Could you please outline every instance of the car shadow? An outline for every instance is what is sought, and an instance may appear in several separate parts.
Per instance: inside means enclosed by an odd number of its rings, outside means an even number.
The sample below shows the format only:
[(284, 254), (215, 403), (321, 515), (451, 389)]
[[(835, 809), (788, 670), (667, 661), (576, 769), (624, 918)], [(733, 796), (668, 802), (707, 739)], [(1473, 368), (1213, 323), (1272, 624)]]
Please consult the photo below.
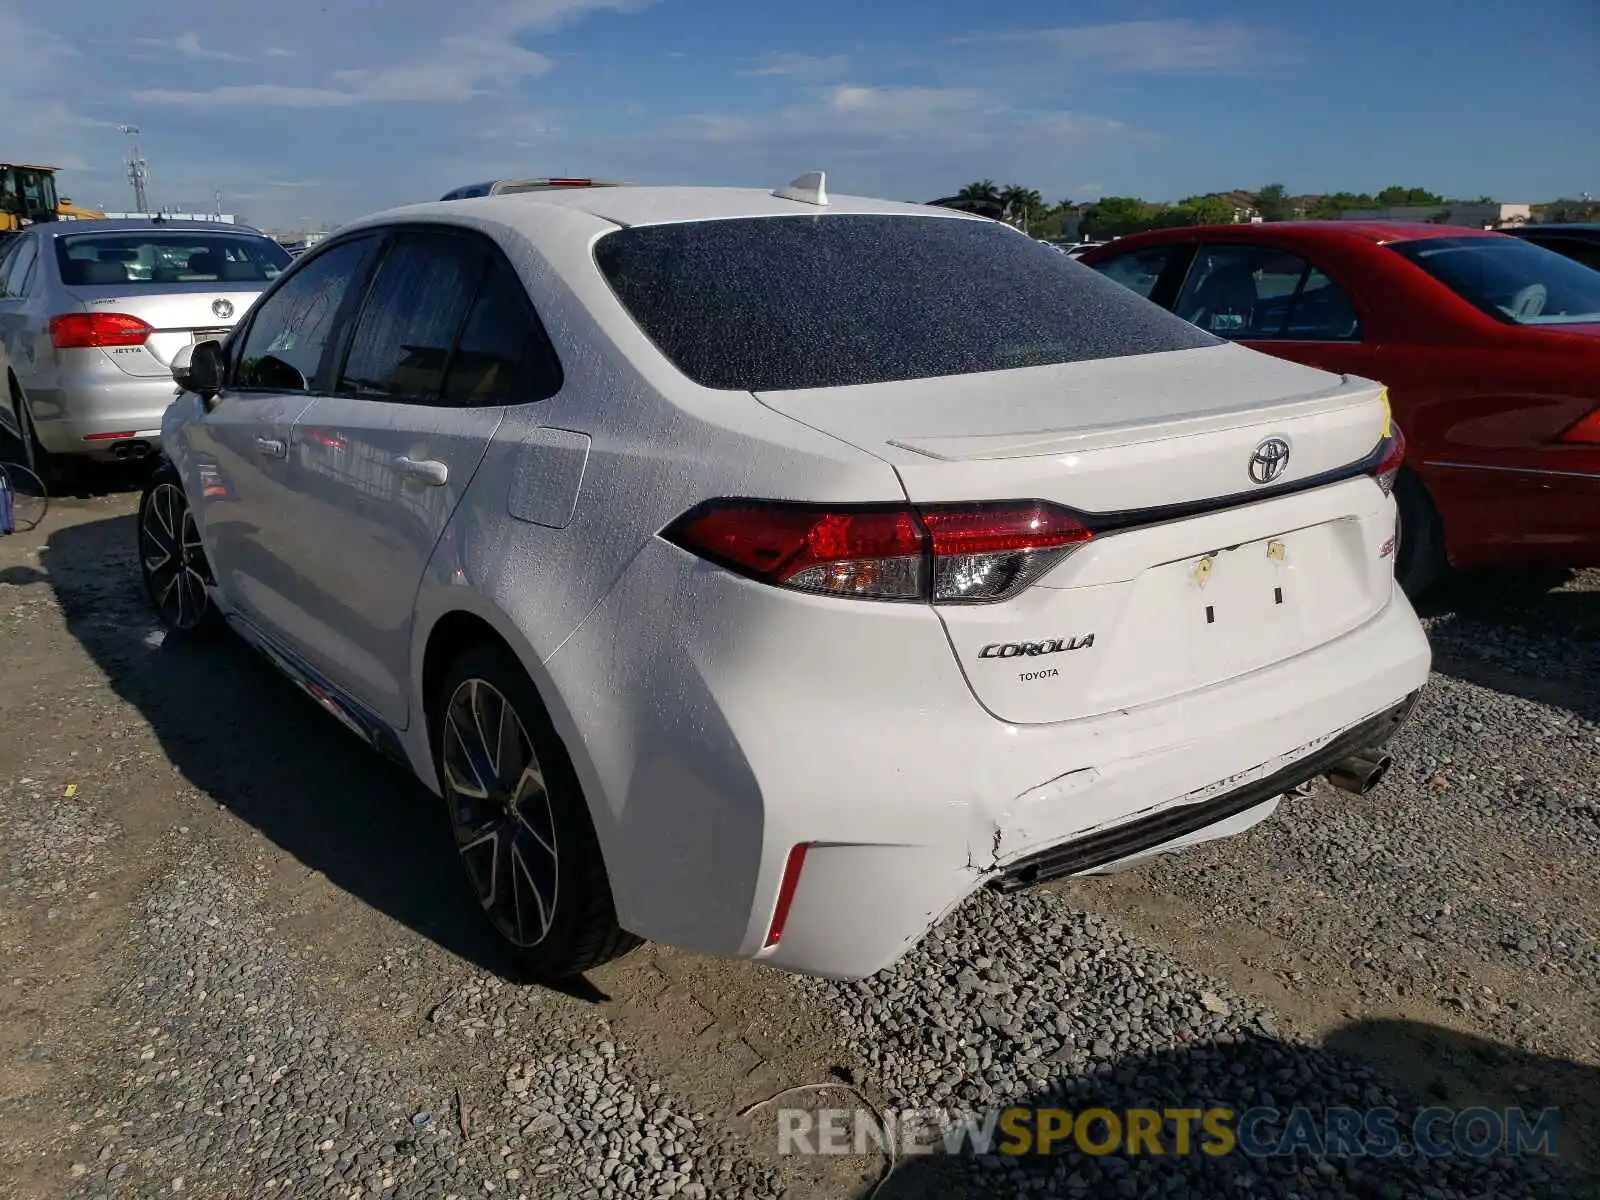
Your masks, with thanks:
[(1461, 680), (1564, 709), (1592, 722), (1600, 721), (1600, 588), (1573, 586), (1575, 571), (1500, 571), (1453, 575), (1419, 601), (1417, 611), (1428, 623), (1435, 670)]
[[(1017, 1098), (1017, 1105), (1079, 1112), (1107, 1108), (1123, 1122), (1123, 1137), (1109, 1153), (1085, 1153), (1070, 1134), (1048, 1155), (999, 1156), (1006, 1127), (998, 1125), (988, 1160), (978, 1158), (967, 1143), (958, 1154), (900, 1155), (888, 1179), (860, 1191), (860, 1200), (956, 1200), (1027, 1195), (1100, 1196), (1236, 1196), (1467, 1197), (1471, 1196), (1588, 1197), (1600, 1195), (1593, 1122), (1600, 1091), (1600, 1070), (1566, 1061), (1541, 1058), (1440, 1027), (1405, 1021), (1357, 1021), (1317, 1046), (1255, 1033), (1128, 1058), (1086, 1075), (1061, 1074), (1043, 1091)], [(1177, 1154), (1174, 1123), (1163, 1126), (1160, 1153), (1125, 1154), (1129, 1110), (1216, 1109), (1230, 1109), (1237, 1140), (1229, 1153), (1205, 1152), (1198, 1114), (1188, 1154)], [(1389, 1069), (1395, 1052), (1409, 1056), (1409, 1069), (1386, 1075), (1373, 1064), (1376, 1057)], [(1091, 1149), (1105, 1144), (1109, 1127), (1096, 1121), (1089, 1126)], [(1522, 1150), (1501, 1153), (1511, 1142), (1520, 1109)], [(1382, 1147), (1385, 1126), (1394, 1132), (1388, 1153), (1349, 1152)], [(1341, 1143), (1340, 1122), (1355, 1122), (1354, 1140)], [(847, 1106), (850, 1100), (828, 1099), (821, 1104)], [(1490, 1142), (1497, 1121), (1502, 1134)]]
[[(140, 581), (132, 515), (56, 528), (39, 555), (70, 631), (106, 675), (111, 688), (145, 717), (170, 762), (185, 779), (303, 864), (350, 894), (455, 954), (510, 982), (532, 983), (489, 926), (468, 892), (438, 800), (407, 771), (379, 756), (324, 713), (237, 637), (224, 633), (200, 643), (160, 635)], [(608, 997), (580, 978), (546, 986), (580, 999), (600, 1001)]]

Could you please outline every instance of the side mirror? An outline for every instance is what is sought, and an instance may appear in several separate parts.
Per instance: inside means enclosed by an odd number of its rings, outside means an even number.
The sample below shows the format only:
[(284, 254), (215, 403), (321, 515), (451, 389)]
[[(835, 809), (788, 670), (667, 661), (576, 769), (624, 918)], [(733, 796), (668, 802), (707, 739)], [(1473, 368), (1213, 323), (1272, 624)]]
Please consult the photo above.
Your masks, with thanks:
[(175, 383), (184, 390), (193, 392), (201, 396), (209, 411), (211, 403), (222, 388), (224, 365), (221, 343), (215, 340), (209, 340), (190, 346), (181, 347), (171, 360), (171, 372)]

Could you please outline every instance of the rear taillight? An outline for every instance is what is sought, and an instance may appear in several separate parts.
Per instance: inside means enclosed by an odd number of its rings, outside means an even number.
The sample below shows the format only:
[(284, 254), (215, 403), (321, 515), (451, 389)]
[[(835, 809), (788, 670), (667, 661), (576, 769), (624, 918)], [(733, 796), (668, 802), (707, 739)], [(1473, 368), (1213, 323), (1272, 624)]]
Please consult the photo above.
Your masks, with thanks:
[(875, 505), (851, 507), (725, 499), (702, 506), (675, 522), (664, 534), (669, 541), (704, 558), (769, 584), (815, 593), (852, 598), (950, 603), (983, 603), (1004, 600), (1023, 590), (1094, 534), (1069, 511), (1041, 502), (942, 505), (919, 508)]
[(117, 313), (94, 312), (64, 314), (51, 318), (48, 329), (55, 349), (123, 347), (143, 345), (153, 329), (148, 323), (136, 317)]
[(1587, 444), (1591, 445), (1600, 444), (1600, 409), (1595, 409), (1560, 434), (1559, 440), (1566, 443)]
[(1379, 461), (1373, 471), (1374, 478), (1385, 495), (1392, 493), (1397, 475), (1404, 461), (1406, 445), (1404, 436), (1398, 425), (1394, 425), (1390, 435), (1383, 440)]

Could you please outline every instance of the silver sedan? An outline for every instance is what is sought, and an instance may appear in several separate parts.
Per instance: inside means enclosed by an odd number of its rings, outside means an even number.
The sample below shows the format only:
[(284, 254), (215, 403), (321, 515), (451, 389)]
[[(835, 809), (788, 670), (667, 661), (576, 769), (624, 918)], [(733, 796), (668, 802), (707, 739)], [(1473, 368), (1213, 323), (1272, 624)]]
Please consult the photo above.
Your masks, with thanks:
[(76, 459), (125, 460), (146, 456), (159, 447), (161, 417), (174, 395), (169, 363), (180, 347), (225, 336), (258, 295), (291, 261), (278, 243), (249, 227), (212, 223), (144, 219), (52, 222), (30, 227), (0, 246), (0, 367), (6, 376), (0, 398), (0, 426), (21, 440), (28, 464), (43, 475)]

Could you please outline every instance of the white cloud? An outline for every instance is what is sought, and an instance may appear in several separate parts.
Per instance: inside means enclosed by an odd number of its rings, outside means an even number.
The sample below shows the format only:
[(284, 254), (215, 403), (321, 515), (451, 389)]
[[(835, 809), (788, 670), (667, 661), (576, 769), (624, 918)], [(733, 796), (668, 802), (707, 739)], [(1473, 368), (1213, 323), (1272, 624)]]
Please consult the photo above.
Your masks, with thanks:
[(139, 37), (138, 43), (161, 49), (171, 51), (185, 58), (197, 60), (211, 60), (240, 63), (249, 61), (247, 56), (205, 48), (198, 33), (190, 31), (169, 39), (150, 37)]
[(452, 104), (504, 89), (548, 71), (553, 64), (548, 57), (518, 44), (518, 39), (554, 30), (596, 11), (631, 12), (647, 6), (654, 0), (509, 0), (492, 8), (483, 18), (466, 26), (465, 31), (441, 38), (421, 54), (384, 65), (336, 70), (325, 84), (237, 84), (206, 90), (150, 89), (134, 92), (134, 99), (145, 103), (184, 107), (243, 106), (298, 108), (339, 107), (373, 103)]
[(769, 55), (760, 66), (740, 73), (746, 77), (788, 77), (800, 79), (824, 79), (842, 75), (848, 66), (849, 60), (845, 55), (816, 56), (790, 53)]
[(88, 116), (62, 98), (76, 94), (69, 83), (80, 58), (75, 48), (58, 35), (34, 22), (19, 6), (0, 0), (0, 111), (16, 115), (7, 125), (4, 153), (14, 161), (31, 161), (67, 170), (83, 170), (88, 166), (87, 143), (97, 130), (105, 130), (110, 123)]
[(552, 63), (546, 56), (514, 45), (478, 37), (449, 36), (425, 59), (374, 70), (344, 70), (335, 73), (335, 78), (348, 87), (360, 102), (443, 102), (465, 100), (490, 90), (511, 85), (522, 79), (548, 72)]
[(215, 108), (244, 107), (321, 108), (342, 107), (358, 103), (363, 98), (354, 92), (330, 88), (264, 84), (226, 86), (204, 91), (149, 89), (133, 92), (133, 100), (147, 104)]
[(1107, 72), (1140, 73), (1236, 72), (1279, 66), (1296, 60), (1297, 52), (1292, 42), (1278, 31), (1231, 19), (1203, 20), (1182, 18), (979, 34), (953, 40), (959, 43), (1017, 47), (1054, 62)]

